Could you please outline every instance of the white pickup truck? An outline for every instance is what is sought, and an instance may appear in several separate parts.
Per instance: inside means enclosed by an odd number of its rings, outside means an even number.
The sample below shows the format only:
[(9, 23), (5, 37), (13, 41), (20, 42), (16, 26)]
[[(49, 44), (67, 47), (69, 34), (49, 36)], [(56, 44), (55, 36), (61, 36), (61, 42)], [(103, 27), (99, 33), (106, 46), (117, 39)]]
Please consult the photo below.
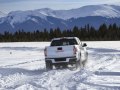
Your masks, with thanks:
[(86, 49), (87, 44), (85, 43), (82, 44), (80, 40), (78, 39), (80, 38), (74, 37), (64, 37), (62, 38), (56, 38), (52, 39), (50, 46), (46, 47), (45, 47), (44, 51), (45, 57), (46, 69), (53, 69), (53, 66), (55, 66), (55, 68), (68, 67), (69, 65), (74, 66), (77, 68), (83, 64), (83, 62), (87, 61), (88, 53)]

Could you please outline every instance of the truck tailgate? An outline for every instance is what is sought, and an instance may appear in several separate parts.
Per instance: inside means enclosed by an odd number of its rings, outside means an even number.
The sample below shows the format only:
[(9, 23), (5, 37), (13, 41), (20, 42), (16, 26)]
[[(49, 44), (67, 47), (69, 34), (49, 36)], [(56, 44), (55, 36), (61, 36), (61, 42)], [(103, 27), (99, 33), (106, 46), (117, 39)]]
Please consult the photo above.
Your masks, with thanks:
[(47, 47), (47, 54), (46, 58), (59, 58), (66, 57), (70, 57), (74, 56), (73, 51), (73, 49), (74, 45), (69, 45), (71, 46), (57, 46), (51, 47)]

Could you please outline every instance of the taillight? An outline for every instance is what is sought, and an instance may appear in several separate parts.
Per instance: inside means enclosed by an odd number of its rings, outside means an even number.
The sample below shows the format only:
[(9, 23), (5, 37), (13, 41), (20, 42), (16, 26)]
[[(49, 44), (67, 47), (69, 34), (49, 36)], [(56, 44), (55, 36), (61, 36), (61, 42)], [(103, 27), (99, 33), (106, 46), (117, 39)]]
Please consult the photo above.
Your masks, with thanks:
[(74, 45), (73, 47), (73, 54), (76, 54), (77, 53), (77, 49)]
[(45, 48), (44, 51), (44, 55), (47, 56), (47, 48)]

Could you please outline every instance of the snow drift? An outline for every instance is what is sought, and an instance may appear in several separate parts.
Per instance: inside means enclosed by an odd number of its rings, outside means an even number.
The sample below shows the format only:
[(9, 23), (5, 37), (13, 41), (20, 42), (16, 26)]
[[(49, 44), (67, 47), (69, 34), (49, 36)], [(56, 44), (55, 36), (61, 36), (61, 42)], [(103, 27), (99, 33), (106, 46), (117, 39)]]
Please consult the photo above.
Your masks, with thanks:
[(76, 70), (62, 69), (57, 70), (55, 69), (50, 71), (46, 71), (45, 67), (44, 58), (44, 52), (43, 54), (44, 47), (49, 45), (51, 43), (47, 42), (33, 42), (5, 43), (0, 43), (0, 89), (5, 90), (102, 90), (100, 89), (107, 90), (119, 90), (120, 88), (120, 42), (118, 41), (103, 41), (99, 42), (86, 42), (88, 45), (88, 50), (89, 54), (88, 61), (85, 68), (83, 68)]

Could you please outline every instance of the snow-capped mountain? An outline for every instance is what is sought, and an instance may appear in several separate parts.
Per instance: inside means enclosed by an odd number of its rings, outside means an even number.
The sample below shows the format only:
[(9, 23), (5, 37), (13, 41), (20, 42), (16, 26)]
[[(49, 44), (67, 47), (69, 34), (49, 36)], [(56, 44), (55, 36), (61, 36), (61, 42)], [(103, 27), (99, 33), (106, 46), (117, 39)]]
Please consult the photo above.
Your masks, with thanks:
[(3, 17), (5, 17), (7, 15), (1, 11), (0, 12), (0, 18)]
[(109, 18), (116, 17), (120, 17), (120, 6), (110, 5), (105, 4), (103, 5), (91, 5), (80, 7), (82, 8), (67, 10), (53, 10), (48, 8), (36, 10), (42, 14), (47, 15), (45, 16), (50, 16), (63, 19), (67, 20), (65, 19), (76, 18), (90, 16), (101, 16)]
[[(108, 23), (106, 24), (115, 23), (120, 24), (118, 20), (120, 19), (120, 6), (114, 5), (109, 5), (103, 4), (105, 5), (92, 5), (84, 6), (80, 8), (67, 10), (54, 10), (47, 8), (39, 9), (35, 10), (21, 11), (13, 11), (9, 13), (8, 14), (7, 16), (0, 18), (0, 32), (5, 31), (14, 31), (18, 30), (23, 29), (27, 31), (31, 31), (39, 29), (41, 29), (41, 30), (45, 28), (47, 29), (60, 27), (60, 28), (64, 29), (67, 28), (71, 28), (75, 26), (76, 25), (80, 26), (84, 26), (86, 24), (90, 24), (96, 27), (103, 23)], [(92, 17), (92, 21), (91, 19)], [(101, 18), (98, 18), (99, 17)]]
[(31, 16), (38, 17), (40, 17), (42, 19), (46, 19), (46, 16), (38, 12), (34, 11), (30, 11), (32, 10), (28, 11), (14, 11), (9, 13), (7, 17), (7, 21), (11, 24), (12, 27), (14, 27), (14, 24), (26, 22), (25, 21), (31, 20), (37, 23), (38, 22), (37, 19), (33, 18), (31, 18)]

